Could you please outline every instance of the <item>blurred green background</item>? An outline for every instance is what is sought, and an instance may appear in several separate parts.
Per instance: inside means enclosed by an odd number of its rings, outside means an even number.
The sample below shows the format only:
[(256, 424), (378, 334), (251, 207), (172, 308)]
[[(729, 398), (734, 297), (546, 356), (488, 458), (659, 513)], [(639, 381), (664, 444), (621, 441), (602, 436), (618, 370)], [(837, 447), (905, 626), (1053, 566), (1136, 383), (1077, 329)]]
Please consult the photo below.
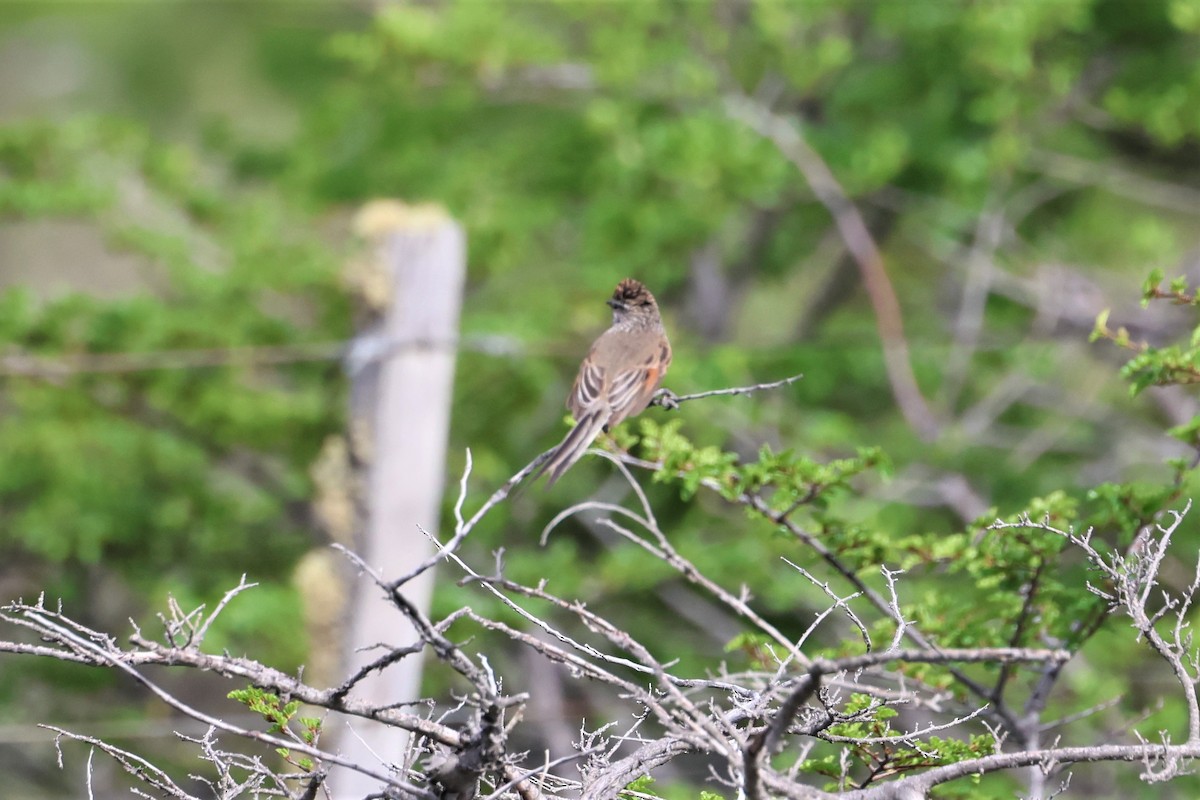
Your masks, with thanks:
[[(449, 457), (452, 482), (472, 449), (476, 501), (564, 433), (562, 401), (587, 342), (608, 323), (603, 299), (625, 275), (645, 280), (663, 305), (676, 356), (667, 385), (681, 393), (805, 374), (795, 386), (763, 395), (690, 403), (678, 416), (688, 438), (751, 458), (764, 443), (825, 461), (878, 445), (891, 464), (805, 521), (869, 534), (888, 559), (887, 543), (960, 535), (978, 515), (1012, 514), (1053, 491), (1086, 503), (1102, 482), (1172, 480), (1164, 461), (1189, 451), (1163, 432), (1196, 416), (1194, 394), (1175, 386), (1130, 398), (1115, 346), (1086, 341), (1099, 311), (1155, 344), (1187, 335), (1190, 313), (1137, 306), (1147, 273), (1200, 274), (1200, 6), (1192, 0), (584, 2), (565, 2), (3, 3), (0, 15), (0, 357), (51, 357), (330, 343), (350, 339), (363, 312), (346, 276), (359, 251), (349, 223), (359, 204), (381, 196), (442, 203), (466, 228), (470, 251)], [(46, 592), (90, 624), (121, 632), (128, 617), (150, 620), (170, 592), (185, 606), (214, 601), (244, 573), (264, 584), (228, 611), (214, 643), (292, 670), (311, 656), (294, 565), (329, 539), (312, 507), (314, 462), (345, 426), (346, 378), (336, 361), (22, 376), (7, 360), (0, 384), (0, 600)], [(559, 593), (587, 600), (647, 636), (667, 637), (686, 665), (714, 663), (738, 625), (683, 609), (665, 571), (581, 525), (559, 531), (544, 550), (535, 541), (550, 516), (593, 491), (616, 493), (609, 464), (588, 458), (549, 493), (529, 490), (488, 518), (470, 547), (482, 565), (503, 545), (513, 578), (555, 575)], [(157, 706), (113, 677), (9, 656), (0, 661), (0, 767), (23, 797), (56, 796), (81, 782), (54, 769), (49, 746), (27, 723), (85, 721), (146, 748), (171, 748)], [(898, 298), (911, 365), (938, 432), (922, 438), (897, 410), (872, 306), (828, 212), (776, 144), (729, 114), (728, 99), (745, 95), (796, 124), (868, 222)], [(753, 585), (765, 612), (793, 626), (798, 586), (776, 567), (795, 546), (716, 503), (655, 483), (651, 497), (676, 545), (726, 586)], [(1163, 691), (1110, 646), (1088, 654), (1061, 705), (1073, 711), (1122, 693), (1127, 701), (1088, 730), (1115, 728)], [(445, 586), (437, 605), (487, 604), (471, 591)], [(1132, 772), (1112, 771), (1147, 798)]]

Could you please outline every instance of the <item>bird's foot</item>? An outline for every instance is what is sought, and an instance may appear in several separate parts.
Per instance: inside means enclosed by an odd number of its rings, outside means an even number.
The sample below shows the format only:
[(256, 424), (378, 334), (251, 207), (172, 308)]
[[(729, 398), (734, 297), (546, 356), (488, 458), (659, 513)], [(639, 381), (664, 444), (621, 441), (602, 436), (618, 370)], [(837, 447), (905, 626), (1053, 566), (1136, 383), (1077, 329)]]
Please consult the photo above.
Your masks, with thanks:
[(676, 393), (664, 387), (657, 390), (653, 396), (651, 401), (651, 405), (656, 405), (668, 410), (678, 410), (679, 406)]

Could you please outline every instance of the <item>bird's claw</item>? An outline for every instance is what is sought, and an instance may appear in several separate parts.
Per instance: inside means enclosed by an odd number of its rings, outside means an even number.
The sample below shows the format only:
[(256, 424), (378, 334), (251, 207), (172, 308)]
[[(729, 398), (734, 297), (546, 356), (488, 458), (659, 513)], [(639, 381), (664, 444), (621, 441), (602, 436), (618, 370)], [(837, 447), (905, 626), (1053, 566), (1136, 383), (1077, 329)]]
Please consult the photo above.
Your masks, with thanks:
[(672, 391), (664, 387), (657, 390), (652, 398), (651, 404), (659, 406), (667, 410), (678, 410), (679, 406), (677, 395)]

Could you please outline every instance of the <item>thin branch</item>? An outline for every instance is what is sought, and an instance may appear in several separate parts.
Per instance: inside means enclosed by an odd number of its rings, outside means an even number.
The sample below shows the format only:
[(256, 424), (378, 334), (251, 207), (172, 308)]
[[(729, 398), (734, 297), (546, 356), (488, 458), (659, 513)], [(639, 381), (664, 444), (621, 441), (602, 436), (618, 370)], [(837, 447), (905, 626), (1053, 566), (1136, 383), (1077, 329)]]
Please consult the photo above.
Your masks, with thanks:
[[(870, 587), (831, 550), (821, 541), (788, 518), (783, 517), (772, 509), (761, 497), (753, 494), (743, 494), (737, 501), (756, 511), (765, 518), (783, 527), (816, 553), (831, 567), (840, 574), (874, 606), (904, 628), (905, 635), (921, 648), (936, 652), (937, 647), (913, 626), (906, 623), (891, 603)], [(991, 703), (992, 699), (988, 689), (958, 669), (950, 668), (951, 673), (957, 681), (983, 701)], [(1007, 726), (1015, 729), (1019, 722), (1001, 705), (993, 710)], [(703, 480), (702, 485), (719, 492), (720, 487)]]
[(1191, 186), (1149, 178), (1137, 172), (1116, 166), (1109, 160), (1104, 162), (1089, 160), (1058, 152), (1035, 149), (1027, 153), (1028, 165), (1054, 178), (1076, 184), (1098, 186), (1117, 195), (1131, 198), (1143, 203), (1165, 209), (1195, 215), (1200, 207), (1200, 192)]
[(764, 729), (748, 739), (743, 752), (743, 790), (745, 797), (751, 800), (758, 800), (762, 795), (760, 791), (760, 765), (763, 757), (773, 752), (783, 734), (790, 726), (800, 707), (818, 691), (822, 672), (814, 665), (801, 679), (779, 709), (771, 723)]
[(66, 738), (90, 745), (92, 749), (89, 753), (87, 768), (87, 790), (89, 799), (93, 797), (92, 786), (92, 759), (95, 749), (99, 749), (119, 764), (126, 772), (147, 784), (180, 800), (200, 800), (179, 787), (164, 771), (142, 757), (97, 738), (73, 732), (51, 725), (39, 724), (38, 727), (55, 732), (55, 748), (58, 754), (59, 767), (64, 766), (60, 739)]
[(885, 366), (897, 404), (908, 424), (924, 439), (930, 440), (936, 436), (939, 426), (917, 384), (912, 368), (899, 304), (887, 273), (882, 255), (860, 213), (820, 154), (808, 143), (795, 120), (780, 115), (755, 99), (741, 94), (726, 96), (725, 107), (729, 116), (744, 123), (772, 143), (802, 174), (817, 198), (831, 214), (846, 246), (859, 266), (864, 285), (872, 303), (883, 350)]
[[(33, 630), (39, 635), (68, 649), (40, 646), (32, 649), (9, 642), (0, 642), (0, 651), (23, 653), (94, 666), (111, 666), (115, 657), (130, 667), (140, 665), (184, 666), (228, 677), (236, 677), (279, 694), (292, 697), (310, 705), (327, 708), (346, 714), (375, 720), (404, 729), (448, 747), (461, 746), (461, 738), (456, 730), (416, 715), (403, 713), (391, 708), (381, 708), (339, 697), (337, 688), (323, 690), (312, 687), (297, 678), (247, 658), (204, 653), (194, 648), (167, 647), (135, 634), (130, 640), (143, 650), (137, 651), (119, 651), (111, 641), (107, 652), (98, 647), (81, 647), (73, 643), (79, 636), (68, 639), (58, 633), (59, 626), (48, 628), (32, 622), (49, 617), (64, 624), (71, 624), (58, 614), (40, 605), (9, 604), (0, 619)], [(98, 640), (101, 634), (79, 627), (81, 636)]]
[(906, 649), (879, 651), (834, 659), (815, 659), (809, 669), (825, 675), (843, 671), (852, 671), (880, 664), (894, 662), (943, 664), (952, 663), (1014, 663), (1021, 662), (1044, 663), (1064, 663), (1072, 658), (1072, 652), (1059, 649), (999, 647), (976, 648)]
[(258, 346), (138, 352), (94, 353), (75, 355), (49, 356), (13, 354), (0, 357), (0, 375), (60, 379), (74, 374), (121, 373), (162, 370), (211, 368), (227, 366), (260, 366), (337, 360), (347, 351), (348, 342), (338, 341), (266, 346)]
[(546, 774), (554, 767), (590, 756), (599, 751), (600, 747), (592, 747), (576, 753), (572, 753), (547, 762), (537, 768), (520, 773), (516, 773), (509, 777), (506, 782), (498, 787), (482, 800), (499, 800), (504, 793), (518, 784), (540, 774)]
[(693, 400), (716, 396), (731, 396), (735, 395), (748, 396), (760, 391), (769, 390), (792, 384), (804, 378), (801, 373), (781, 380), (748, 386), (727, 388), (707, 391), (686, 395), (676, 395), (668, 389), (659, 389), (653, 397), (651, 404), (670, 409), (678, 408), (679, 404)]
[[(805, 666), (809, 659), (799, 651), (796, 644), (759, 614), (743, 599), (735, 596), (705, 576), (697, 567), (674, 548), (654, 520), (640, 517), (621, 506), (591, 502), (574, 505), (557, 516), (547, 526), (547, 531), (567, 517), (588, 510), (608, 511), (631, 518), (654, 537), (655, 543), (648, 542), (610, 519), (604, 519), (599, 522), (673, 568), (690, 583), (700, 587), (740, 616), (748, 620), (790, 653), (792, 657)], [(609, 454), (601, 454), (613, 461), (619, 461)]]
[[(1046, 566), (1046, 562), (1040, 558), (1031, 579), (1022, 589), (1024, 596), (1021, 610), (1018, 614), (1012, 635), (1008, 644), (1013, 647), (1018, 646), (1025, 634), (1026, 628), (1034, 612), (1034, 601), (1040, 586), (1041, 577)], [(1011, 663), (1006, 663), (1002, 665), (992, 692), (993, 699), (998, 702), (1003, 695), (1004, 690), (1011, 675)]]
[(859, 800), (897, 800), (910, 797), (924, 797), (935, 786), (966, 777), (1035, 765), (1047, 768), (1069, 763), (1112, 761), (1137, 761), (1149, 765), (1163, 763), (1179, 770), (1183, 761), (1200, 757), (1200, 745), (1142, 745), (1105, 745), (1085, 747), (1051, 748), (1040, 750), (998, 754), (935, 768), (924, 773), (870, 789), (859, 795)]
[[(455, 533), (449, 542), (442, 544), (427, 533), (425, 535), (437, 544), (436, 552), (408, 573), (385, 584), (385, 588), (391, 592), (395, 592), (409, 582), (435, 566), (439, 562), (458, 549), (471, 530), (463, 520), (462, 509), (467, 493), (467, 485), (473, 464), (471, 450), (467, 448), (465, 464), (459, 483), (459, 495), (454, 506), (454, 514), (456, 522)], [(476, 516), (481, 516), (490, 506), (486, 506)]]
[(348, 369), (355, 370), (406, 351), (455, 348), (494, 355), (509, 355), (524, 350), (513, 342), (492, 336), (470, 336), (459, 339), (394, 341), (378, 334), (340, 341), (308, 342), (278, 345), (255, 345), (192, 349), (50, 355), (12, 353), (0, 356), (0, 377), (17, 376), (59, 380), (78, 374), (117, 374), (164, 370), (192, 370), (236, 366), (245, 367), (317, 362), (345, 361)]
[(210, 715), (188, 705), (160, 687), (124, 661), (117, 655), (59, 625), (47, 618), (27, 612), (42, 628), (86, 651), (94, 653), (97, 658), (126, 674), (142, 685), (167, 705), (188, 716), (214, 728), (275, 747), (283, 747), (318, 759), (354, 770), (418, 798), (436, 799), (427, 791), (410, 785), (391, 776), (352, 761), (339, 755), (326, 752), (306, 744), (295, 742), (258, 731), (242, 728)]

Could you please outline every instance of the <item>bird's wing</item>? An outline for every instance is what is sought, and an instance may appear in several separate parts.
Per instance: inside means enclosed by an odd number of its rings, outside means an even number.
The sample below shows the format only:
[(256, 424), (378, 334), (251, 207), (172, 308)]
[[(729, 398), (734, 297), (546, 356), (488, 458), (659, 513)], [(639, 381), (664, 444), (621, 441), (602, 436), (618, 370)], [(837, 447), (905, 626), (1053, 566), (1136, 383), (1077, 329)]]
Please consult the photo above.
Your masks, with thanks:
[(601, 364), (607, 363), (623, 365), (610, 374), (606, 394), (607, 404), (611, 411), (608, 424), (613, 425), (644, 410), (662, 381), (670, 361), (670, 348), (664, 336), (651, 336), (626, 334), (622, 336), (614, 336), (603, 355), (607, 358), (597, 359)]
[(617, 374), (612, 381), (608, 394), (608, 400), (611, 411), (609, 424), (612, 425), (643, 410), (661, 380), (660, 370), (654, 366), (643, 366), (637, 368), (626, 370)]
[(596, 409), (606, 390), (606, 369), (593, 357), (599, 341), (593, 347), (581, 366), (571, 390), (568, 395), (566, 405), (576, 420), (580, 420), (591, 411)]

